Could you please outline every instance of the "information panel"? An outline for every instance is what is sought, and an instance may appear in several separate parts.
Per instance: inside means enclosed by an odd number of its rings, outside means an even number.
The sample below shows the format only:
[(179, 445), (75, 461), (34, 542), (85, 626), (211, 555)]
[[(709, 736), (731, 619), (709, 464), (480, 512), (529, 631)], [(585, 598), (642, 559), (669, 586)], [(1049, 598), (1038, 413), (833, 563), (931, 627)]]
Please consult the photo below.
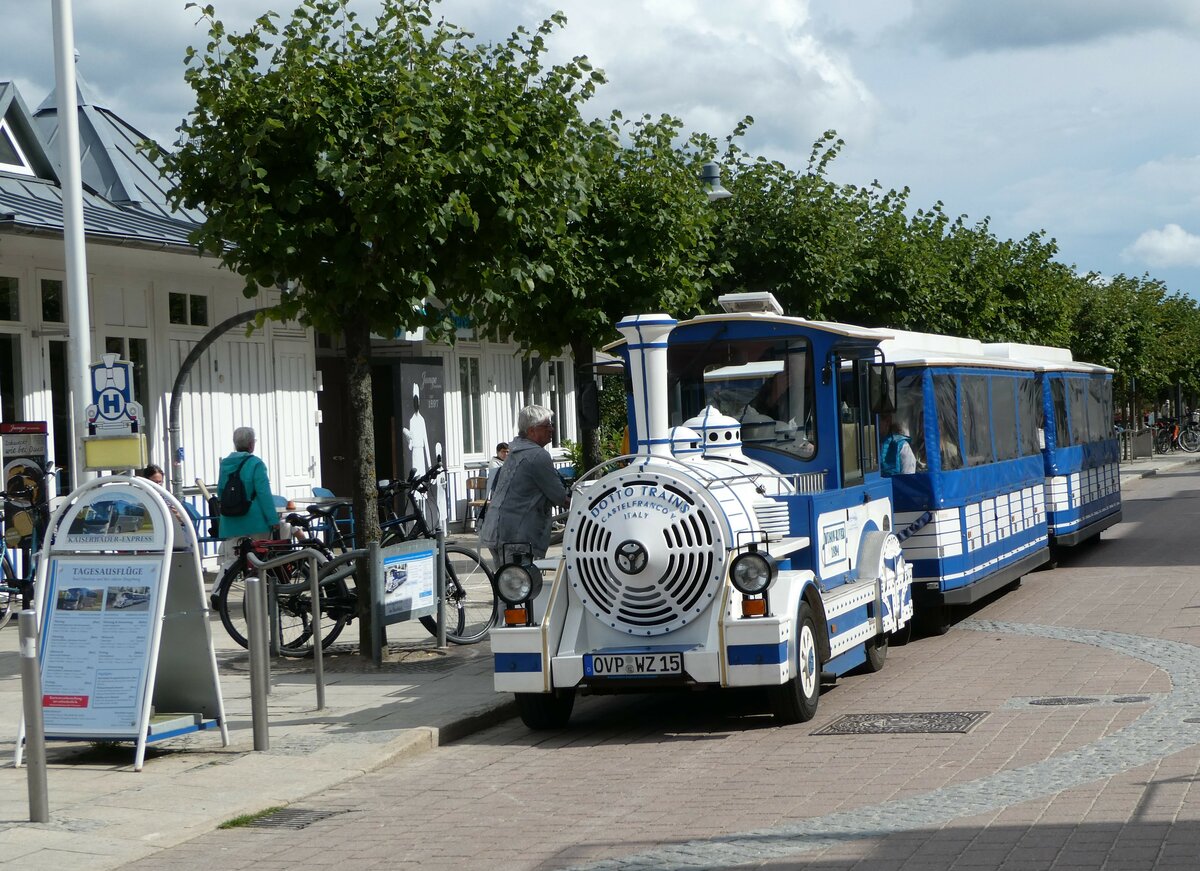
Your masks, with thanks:
[(43, 630), (43, 714), (46, 734), (136, 737), (149, 672), (151, 644), (162, 583), (162, 557), (130, 557), (121, 560), (99, 562), (93, 558), (61, 557), (55, 560), (48, 579), (47, 605)]
[(422, 539), (382, 549), (382, 614), (385, 623), (392, 623), (434, 613), (436, 609), (436, 541)]

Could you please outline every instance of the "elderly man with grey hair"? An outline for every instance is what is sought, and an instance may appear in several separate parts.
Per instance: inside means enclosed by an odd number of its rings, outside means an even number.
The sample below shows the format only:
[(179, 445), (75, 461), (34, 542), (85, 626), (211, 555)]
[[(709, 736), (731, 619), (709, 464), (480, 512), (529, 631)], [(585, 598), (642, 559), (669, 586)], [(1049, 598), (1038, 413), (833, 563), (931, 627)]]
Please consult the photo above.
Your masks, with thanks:
[(223, 493), (227, 482), (231, 476), (236, 474), (241, 478), (246, 495), (250, 503), (249, 510), (239, 515), (228, 515), (222, 510), (217, 533), (228, 543), (223, 548), (223, 562), (231, 562), (235, 555), (228, 541), (246, 538), (259, 539), (268, 538), (272, 528), (279, 523), (279, 516), (274, 503), (266, 465), (260, 458), (254, 455), (256, 436), (254, 429), (247, 427), (238, 427), (233, 434), (234, 452), (221, 460), (217, 494)]
[(518, 417), (518, 436), (509, 443), (509, 456), (497, 472), (487, 512), (480, 529), (480, 543), (491, 550), (496, 566), (512, 560), (518, 552), (531, 553), (536, 560), (544, 557), (550, 544), (551, 515), (553, 507), (565, 507), (569, 501), (569, 492), (556, 472), (550, 455), (544, 447), (552, 441), (554, 429), (551, 410), (531, 404), (521, 410)]

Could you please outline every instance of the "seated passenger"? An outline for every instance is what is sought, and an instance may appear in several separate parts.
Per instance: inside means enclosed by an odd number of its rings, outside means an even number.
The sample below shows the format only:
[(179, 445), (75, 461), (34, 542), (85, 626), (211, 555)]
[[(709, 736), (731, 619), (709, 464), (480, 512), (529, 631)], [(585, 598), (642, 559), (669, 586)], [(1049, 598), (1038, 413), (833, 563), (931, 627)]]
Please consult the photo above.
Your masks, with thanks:
[(911, 446), (911, 438), (908, 434), (903, 424), (898, 421), (893, 421), (890, 426), (888, 436), (884, 439), (881, 449), (880, 467), (883, 475), (889, 477), (899, 474), (914, 474), (917, 469), (916, 457)]

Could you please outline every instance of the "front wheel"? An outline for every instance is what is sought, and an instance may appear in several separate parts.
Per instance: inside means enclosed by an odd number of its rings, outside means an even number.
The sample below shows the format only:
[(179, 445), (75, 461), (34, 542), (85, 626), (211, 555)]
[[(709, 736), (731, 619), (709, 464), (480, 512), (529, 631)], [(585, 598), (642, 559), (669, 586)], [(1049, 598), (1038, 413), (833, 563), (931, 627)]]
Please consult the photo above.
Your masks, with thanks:
[(797, 615), (792, 678), (783, 684), (770, 689), (772, 708), (777, 721), (787, 725), (810, 721), (815, 715), (818, 707), (820, 691), (820, 664), (817, 649), (815, 624), (808, 602), (802, 602)]
[(529, 729), (536, 730), (558, 729), (566, 726), (570, 718), (575, 698), (575, 689), (562, 689), (546, 693), (516, 693), (515, 698), (520, 716), (523, 722)]
[[(458, 544), (445, 547), (446, 597), (447, 640), (459, 644), (471, 644), (479, 642), (487, 635), (495, 621), (497, 610), (497, 603), (492, 582), (492, 573), (476, 551)], [(429, 615), (420, 619), (430, 633), (436, 635), (436, 616)]]
[(1180, 445), (1185, 451), (1194, 453), (1200, 450), (1200, 429), (1189, 428), (1180, 432), (1179, 441)]

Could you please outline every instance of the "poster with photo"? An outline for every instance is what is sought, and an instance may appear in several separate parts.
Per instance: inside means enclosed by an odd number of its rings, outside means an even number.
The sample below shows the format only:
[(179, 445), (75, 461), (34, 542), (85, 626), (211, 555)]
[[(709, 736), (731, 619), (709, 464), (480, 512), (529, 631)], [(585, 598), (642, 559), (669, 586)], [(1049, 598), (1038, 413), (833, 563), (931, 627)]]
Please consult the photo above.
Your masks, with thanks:
[[(432, 541), (405, 542), (396, 548), (386, 548), (382, 555), (382, 602), (385, 621), (389, 623), (433, 613), (436, 609), (435, 549)], [(415, 544), (419, 549), (411, 549)]]
[(2, 483), (5, 493), (9, 498), (4, 507), (5, 545), (12, 548), (26, 546), (31, 542), (35, 533), (39, 539), (43, 536), (48, 518), (49, 484), (46, 480), (47, 459), (47, 424), (43, 422), (0, 422), (0, 456), (3, 468)]
[(162, 582), (162, 562), (159, 556), (124, 556), (119, 559), (56, 557), (48, 578), (47, 607), (42, 629), (41, 667), (45, 731), (48, 735), (63, 736), (77, 735), (115, 737), (135, 737), (146, 692), (155, 619)]
[[(394, 406), (399, 420), (398, 453), (404, 478), (424, 475), (438, 458), (446, 456), (445, 391), (444, 368), (441, 360), (414, 358), (398, 363), (399, 377), (394, 380)], [(417, 497), (424, 506), (426, 519), (432, 529), (440, 525), (444, 532), (447, 513), (446, 478), (444, 474), (426, 499)]]

